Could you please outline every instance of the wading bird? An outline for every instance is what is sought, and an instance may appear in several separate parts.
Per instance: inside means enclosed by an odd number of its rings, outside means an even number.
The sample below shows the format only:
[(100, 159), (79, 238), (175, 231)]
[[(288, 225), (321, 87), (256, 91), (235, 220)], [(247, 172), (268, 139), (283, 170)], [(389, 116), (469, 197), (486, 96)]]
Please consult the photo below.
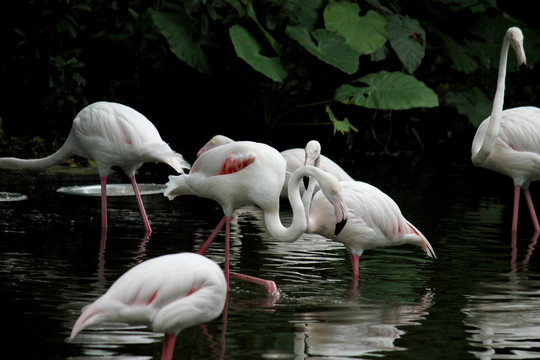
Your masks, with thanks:
[[(341, 193), (349, 212), (347, 223), (339, 234), (335, 234), (332, 230), (332, 224), (328, 220), (333, 212), (331, 205), (320, 192), (313, 194), (315, 187), (314, 181), (310, 179), (308, 187), (303, 197), (304, 204), (307, 216), (307, 233), (317, 234), (344, 244), (351, 256), (354, 282), (358, 279), (359, 267), (359, 258), (365, 250), (375, 248), (409, 244), (421, 247), (429, 257), (436, 258), (434, 250), (424, 235), (403, 216), (400, 209), (393, 199), (377, 188), (364, 182), (356, 181), (341, 181)], [(318, 163), (317, 157), (321, 150), (320, 144), (316, 141), (310, 141), (306, 147), (306, 157), (307, 165), (311, 162)]]
[(222, 269), (213, 261), (201, 255), (190, 253), (179, 253), (166, 255), (145, 261), (135, 266), (118, 278), (104, 295), (85, 308), (73, 327), (70, 339), (74, 338), (79, 332), (88, 327), (108, 322), (121, 322), (133, 325), (148, 325), (152, 331), (165, 334), (163, 345), (162, 360), (171, 360), (177, 335), (183, 329), (210, 321), (218, 317), (224, 309), (227, 295), (227, 285)]
[(508, 109), (503, 111), (506, 70), (509, 47), (512, 46), (516, 55), (518, 65), (526, 64), (526, 59), (523, 44), (523, 34), (517, 26), (508, 29), (504, 37), (501, 51), (497, 84), (491, 115), (481, 123), (478, 128), (472, 143), (472, 161), (475, 166), (486, 168), (503, 174), (513, 179), (515, 189), (513, 210), (512, 231), (517, 231), (520, 191), (523, 188), (535, 231), (539, 231), (540, 227), (529, 190), (530, 183), (540, 179), (540, 108), (529, 106)]
[[(221, 228), (226, 224), (225, 261), (225, 274), (228, 282), (229, 276), (229, 237), (230, 219), (234, 210), (247, 205), (255, 205), (263, 210), (266, 227), (271, 236), (278, 240), (292, 242), (298, 239), (307, 228), (305, 210), (300, 196), (299, 187), (304, 175), (314, 176), (320, 185), (322, 194), (326, 197), (334, 210), (333, 215), (327, 220), (334, 223), (334, 229), (338, 233), (347, 219), (347, 209), (340, 193), (339, 181), (333, 176), (319, 169), (309, 166), (298, 169), (291, 177), (289, 184), (289, 199), (293, 213), (293, 220), (288, 228), (282, 225), (280, 218), (280, 194), (285, 178), (285, 160), (277, 150), (265, 144), (247, 141), (238, 141), (215, 147), (205, 151), (195, 161), (189, 174), (170, 176), (164, 195), (171, 200), (180, 195), (193, 195), (214, 200), (220, 204), (224, 213), (224, 217), (199, 251), (202, 255)], [(252, 277), (231, 273), (233, 277), (257, 283), (266, 287), (268, 293), (278, 292), (274, 282)]]
[(151, 229), (135, 178), (135, 172), (146, 162), (159, 162), (168, 164), (179, 173), (183, 173), (190, 165), (181, 155), (175, 152), (162, 140), (158, 131), (152, 123), (143, 115), (130, 107), (121, 104), (108, 102), (97, 102), (87, 106), (80, 111), (75, 118), (70, 132), (65, 142), (60, 149), (48, 157), (37, 159), (0, 158), (0, 168), (18, 168), (36, 170), (42, 170), (62, 162), (72, 156), (80, 156), (95, 162), (97, 166), (101, 181), (102, 228), (107, 229), (107, 199), (106, 194), (107, 174), (111, 167), (116, 166), (120, 167), (130, 179), (135, 193), (146, 230), (149, 235)]

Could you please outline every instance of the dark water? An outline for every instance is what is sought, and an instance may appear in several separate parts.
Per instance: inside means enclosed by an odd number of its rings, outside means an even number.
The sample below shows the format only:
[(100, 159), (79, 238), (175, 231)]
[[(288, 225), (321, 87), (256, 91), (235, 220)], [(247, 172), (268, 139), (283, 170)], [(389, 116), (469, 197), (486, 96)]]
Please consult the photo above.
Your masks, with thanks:
[[(352, 290), (350, 261), (342, 245), (314, 235), (306, 235), (293, 244), (278, 243), (264, 233), (259, 210), (248, 208), (238, 212), (232, 222), (231, 267), (235, 271), (274, 280), (283, 293), (278, 299), (267, 296), (264, 289), (253, 284), (232, 280), (226, 316), (179, 333), (175, 354), (178, 359), (364, 359), (383, 357), (389, 359), (511, 359), (540, 358), (540, 261), (527, 209), (522, 207), (518, 234), (513, 237), (510, 231), (513, 189), (510, 179), (483, 170), (457, 166), (447, 167), (390, 165), (357, 170), (357, 177), (381, 188), (396, 200), (407, 218), (428, 237), (438, 256), (438, 260), (427, 259), (420, 249), (407, 246), (368, 251), (361, 257), (358, 287)], [(54, 190), (64, 183), (2, 184), (2, 191), (21, 191), (31, 196), (26, 202), (0, 207), (0, 297), (4, 332), (0, 354), (1, 359), (160, 359), (162, 337), (142, 327), (107, 326), (84, 331), (72, 343), (67, 340), (82, 307), (99, 297), (123, 273), (139, 262), (167, 253), (196, 250), (222, 217), (221, 211), (214, 202), (190, 197), (178, 198), (172, 203), (162, 199), (147, 202), (147, 209), (154, 231), (149, 239), (143, 238), (144, 228), (137, 209), (122, 206), (109, 210), (109, 230), (106, 239), (101, 239), (99, 203), (62, 197)], [(207, 255), (222, 265), (224, 244), (221, 236), (211, 247)], [(290, 220), (290, 212), (287, 207), (283, 213), (284, 221)]]

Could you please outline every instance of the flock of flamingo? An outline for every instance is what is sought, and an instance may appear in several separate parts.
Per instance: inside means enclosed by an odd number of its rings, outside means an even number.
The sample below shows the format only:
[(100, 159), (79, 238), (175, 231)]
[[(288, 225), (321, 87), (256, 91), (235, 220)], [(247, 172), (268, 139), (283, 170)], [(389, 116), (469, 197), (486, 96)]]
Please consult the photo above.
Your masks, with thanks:
[[(365, 249), (410, 244), (421, 247), (429, 257), (436, 258), (435, 252), (425, 236), (404, 217), (393, 199), (372, 185), (353, 179), (337, 164), (322, 154), (320, 144), (314, 140), (309, 142), (304, 149), (292, 149), (281, 152), (265, 144), (248, 141), (236, 141), (221, 135), (215, 136), (201, 148), (192, 166), (164, 142), (155, 126), (144, 116), (128, 106), (109, 102), (96, 102), (82, 109), (74, 119), (72, 129), (63, 146), (56, 153), (41, 159), (0, 158), (0, 168), (19, 168), (41, 170), (61, 162), (74, 155), (93, 160), (97, 165), (101, 181), (102, 229), (107, 230), (107, 174), (112, 166), (119, 166), (131, 180), (147, 234), (152, 232), (135, 178), (136, 170), (146, 162), (161, 162), (169, 165), (179, 174), (169, 177), (164, 193), (170, 200), (183, 195), (193, 195), (214, 200), (221, 205), (224, 217), (197, 253), (168, 254), (142, 262), (125, 273), (99, 298), (85, 309), (74, 325), (71, 338), (87, 327), (109, 321), (148, 325), (153, 331), (165, 334), (161, 359), (172, 359), (176, 335), (184, 328), (215, 319), (224, 310), (230, 277), (257, 283), (265, 287), (268, 294), (278, 294), (279, 290), (274, 282), (229, 271), (229, 238), (230, 218), (235, 210), (245, 205), (256, 205), (263, 211), (266, 228), (271, 236), (279, 241), (294, 242), (304, 233), (314, 233), (344, 244), (350, 254), (354, 279), (358, 278), (359, 258)], [(472, 143), (472, 161), (474, 165), (497, 171), (512, 178), (515, 186), (515, 195), (512, 228), (516, 232), (520, 191), (523, 187), (535, 230), (540, 229), (528, 188), (531, 181), (540, 180), (540, 108), (522, 107), (503, 110), (507, 56), (510, 45), (515, 50), (519, 65), (525, 64), (522, 31), (514, 27), (507, 30), (502, 46), (497, 86), (491, 115), (479, 127)], [(225, 225), (225, 257), (223, 269), (202, 254)], [(280, 198), (288, 198), (293, 212), (293, 222), (286, 228), (280, 220)]]

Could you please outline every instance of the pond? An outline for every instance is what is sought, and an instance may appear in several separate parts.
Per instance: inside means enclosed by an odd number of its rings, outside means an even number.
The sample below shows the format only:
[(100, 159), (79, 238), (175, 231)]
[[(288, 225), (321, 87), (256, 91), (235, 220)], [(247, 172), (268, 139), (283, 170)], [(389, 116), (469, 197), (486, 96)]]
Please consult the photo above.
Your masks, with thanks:
[[(523, 200), (518, 233), (510, 232), (513, 189), (511, 179), (471, 166), (439, 166), (420, 164), (412, 167), (393, 161), (383, 164), (375, 162), (358, 167), (351, 175), (378, 187), (396, 200), (405, 216), (423, 232), (432, 244), (438, 259), (429, 259), (418, 247), (406, 246), (366, 251), (360, 261), (360, 279), (354, 288), (348, 254), (342, 245), (315, 235), (305, 235), (292, 244), (275, 241), (264, 230), (260, 211), (255, 208), (240, 209), (232, 220), (231, 267), (234, 271), (274, 280), (282, 292), (280, 297), (267, 296), (263, 287), (232, 279), (226, 312), (215, 321), (181, 331), (177, 341), (175, 359), (371, 359), (513, 359), (540, 358), (540, 263), (535, 246), (537, 238)], [(119, 203), (109, 209), (109, 230), (106, 237), (101, 237), (99, 200), (59, 194), (55, 190), (62, 186), (98, 183), (97, 175), (70, 176), (68, 171), (59, 175), (12, 175), (18, 179), (11, 182), (0, 179), (1, 191), (16, 191), (28, 195), (28, 200), (0, 205), (0, 283), (4, 332), (0, 354), (2, 359), (160, 359), (162, 336), (142, 327), (128, 327), (115, 324), (85, 330), (70, 342), (69, 333), (82, 308), (100, 296), (118, 277), (137, 263), (163, 254), (196, 250), (206, 239), (222, 217), (221, 209), (212, 201), (191, 197), (147, 200), (146, 207), (154, 231), (149, 238), (144, 238), (144, 227), (135, 204)], [(219, 236), (206, 255), (223, 265), (224, 236)], [(283, 204), (283, 219), (290, 222), (290, 208)], [(148, 179), (160, 183), (167, 177), (153, 178)]]

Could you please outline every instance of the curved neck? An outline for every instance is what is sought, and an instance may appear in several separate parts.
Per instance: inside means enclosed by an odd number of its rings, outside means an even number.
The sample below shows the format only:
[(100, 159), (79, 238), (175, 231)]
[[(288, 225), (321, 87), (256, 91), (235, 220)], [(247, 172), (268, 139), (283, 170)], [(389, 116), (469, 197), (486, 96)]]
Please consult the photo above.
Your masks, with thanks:
[(35, 171), (43, 170), (47, 168), (57, 164), (67, 159), (67, 157), (59, 156), (61, 154), (55, 153), (47, 157), (38, 159), (22, 159), (10, 157), (0, 158), (0, 168), (8, 169), (9, 168), (22, 169), (37, 170)]
[(304, 176), (311, 176), (318, 178), (318, 174), (319, 170), (311, 166), (305, 166), (296, 170), (291, 176), (288, 183), (288, 196), (291, 206), (293, 214), (293, 219), (291, 225), (287, 228), (282, 225), (279, 215), (279, 208), (272, 211), (265, 211), (264, 215), (267, 228), (270, 234), (275, 238), (281, 241), (293, 242), (299, 238), (307, 229), (307, 214), (300, 193), (300, 185), (302, 182)]
[(503, 45), (501, 51), (499, 66), (497, 85), (488, 127), (483, 141), (481, 146), (477, 153), (473, 157), (473, 162), (476, 164), (480, 164), (484, 162), (491, 152), (498, 135), (503, 110), (505, 87), (505, 83), (507, 60), (510, 43), (509, 39), (505, 36), (503, 41)]

